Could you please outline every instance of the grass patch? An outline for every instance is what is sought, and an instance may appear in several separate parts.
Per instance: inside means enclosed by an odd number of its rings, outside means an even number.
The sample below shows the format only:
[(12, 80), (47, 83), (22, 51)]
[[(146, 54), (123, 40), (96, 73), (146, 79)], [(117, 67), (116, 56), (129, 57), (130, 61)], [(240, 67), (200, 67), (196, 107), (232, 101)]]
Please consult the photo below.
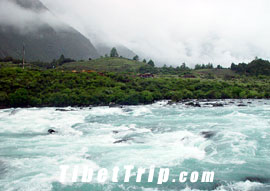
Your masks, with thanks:
[(67, 63), (57, 68), (57, 69), (70, 71), (75, 70), (79, 71), (86, 70), (92, 70), (100, 72), (138, 72), (140, 67), (148, 65), (145, 63), (136, 61), (123, 58), (101, 58), (94, 60), (77, 62)]

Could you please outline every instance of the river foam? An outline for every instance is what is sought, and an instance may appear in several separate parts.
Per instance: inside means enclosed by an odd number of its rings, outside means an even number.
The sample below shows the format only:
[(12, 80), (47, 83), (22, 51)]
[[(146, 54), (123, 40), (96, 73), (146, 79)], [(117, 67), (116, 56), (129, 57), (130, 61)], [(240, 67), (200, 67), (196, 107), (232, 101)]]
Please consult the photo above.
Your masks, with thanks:
[[(255, 101), (247, 107), (238, 107), (235, 103), (216, 108), (207, 106), (199, 108), (189, 107), (184, 104), (178, 104), (168, 105), (166, 101), (144, 106), (126, 106), (122, 108), (97, 107), (91, 108), (64, 108), (60, 110), (56, 108), (46, 108), (10, 109), (0, 110), (0, 190), (36, 191), (81, 190), (128, 190), (132, 191), (169, 190), (175, 191), (180, 190), (224, 190), (232, 191), (269, 190), (270, 176), (269, 166), (270, 162), (270, 118), (270, 105), (268, 100), (264, 100), (263, 105)], [(97, 170), (103, 167), (111, 169), (115, 166), (122, 166), (131, 164), (137, 167), (148, 168), (152, 165), (170, 168), (172, 177), (177, 177), (180, 171), (216, 171), (215, 181), (213, 184), (193, 183), (179, 184), (170, 182), (161, 186), (146, 182), (146, 177), (143, 177), (144, 183), (138, 184), (134, 181), (128, 184), (121, 182), (115, 184), (108, 182), (102, 185), (96, 183), (90, 184), (62, 184), (58, 182), (60, 165), (85, 165)], [(264, 182), (249, 181), (245, 177), (260, 177), (253, 180), (264, 180)], [(58, 133), (51, 135), (47, 133), (48, 129), (55, 129)], [(72, 177), (71, 173), (67, 176)]]

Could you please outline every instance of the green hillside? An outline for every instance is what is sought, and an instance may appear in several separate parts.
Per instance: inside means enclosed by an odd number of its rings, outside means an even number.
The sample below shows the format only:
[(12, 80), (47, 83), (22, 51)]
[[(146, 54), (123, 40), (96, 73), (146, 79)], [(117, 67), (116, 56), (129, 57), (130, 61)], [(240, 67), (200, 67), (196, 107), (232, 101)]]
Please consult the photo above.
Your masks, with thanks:
[(71, 71), (74, 70), (80, 71), (85, 70), (91, 70), (103, 72), (135, 72), (139, 71), (139, 68), (143, 66), (147, 66), (147, 64), (145, 63), (127, 59), (123, 58), (114, 58), (108, 57), (110, 58), (100, 58), (95, 60), (76, 62), (66, 63), (56, 69)]
[(237, 75), (237, 73), (229, 69), (219, 69), (213, 68), (215, 69), (207, 69), (193, 70), (191, 73), (196, 76), (202, 78), (220, 78), (224, 79), (229, 78), (227, 79), (235, 78)]

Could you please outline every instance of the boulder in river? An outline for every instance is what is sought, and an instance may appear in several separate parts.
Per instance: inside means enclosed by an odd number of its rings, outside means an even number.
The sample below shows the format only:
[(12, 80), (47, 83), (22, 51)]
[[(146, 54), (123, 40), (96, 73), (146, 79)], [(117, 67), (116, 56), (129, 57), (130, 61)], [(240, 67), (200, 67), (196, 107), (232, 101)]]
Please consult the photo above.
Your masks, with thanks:
[(48, 132), (50, 134), (54, 134), (58, 132), (52, 129), (49, 129)]
[(124, 139), (126, 138), (119, 140), (114, 142), (114, 144), (116, 144), (126, 142), (132, 139)]
[(68, 110), (70, 109), (59, 109), (61, 108), (57, 109), (54, 111), (59, 111), (63, 112), (74, 111), (73, 109)]
[(216, 135), (216, 132), (212, 131), (206, 131), (199, 133), (204, 136), (202, 137), (209, 139)]
[(247, 105), (242, 103), (237, 106), (239, 107), (246, 107)]
[(194, 103), (195, 102), (190, 102), (188, 103), (187, 103), (184, 105), (196, 107), (201, 107), (201, 106), (198, 102)]
[(269, 183), (270, 181), (270, 179), (268, 178), (259, 177), (255, 177), (249, 176), (251, 177), (245, 177), (244, 181), (256, 182), (261, 183)]
[(169, 105), (171, 105), (175, 104), (175, 102), (171, 100), (170, 101), (169, 100), (167, 104)]
[(208, 99), (199, 99), (196, 101), (201, 102), (208, 102)]
[(206, 103), (203, 105), (207, 105), (210, 106), (208, 105), (215, 107), (222, 107), (225, 105), (222, 103), (217, 102), (215, 103)]
[(215, 103), (210, 104), (214, 107), (224, 107), (224, 104), (216, 102), (217, 103)]
[(109, 103), (109, 107), (112, 108), (114, 107), (123, 108), (123, 106), (115, 103), (114, 102), (110, 102), (112, 103)]

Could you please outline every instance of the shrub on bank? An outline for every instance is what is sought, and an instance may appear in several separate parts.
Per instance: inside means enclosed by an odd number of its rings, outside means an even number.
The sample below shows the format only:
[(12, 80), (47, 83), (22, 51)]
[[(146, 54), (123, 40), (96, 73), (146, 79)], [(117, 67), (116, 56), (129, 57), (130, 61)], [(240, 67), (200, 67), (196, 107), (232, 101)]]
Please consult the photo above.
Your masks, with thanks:
[(179, 101), (183, 99), (214, 99), (237, 98), (270, 98), (269, 78), (265, 78), (245, 77), (245, 79), (221, 80), (203, 79), (185, 79), (178, 77), (161, 77), (146, 79), (133, 76), (125, 76), (120, 74), (110, 73), (106, 74), (90, 73), (79, 73), (65, 72), (54, 70), (47, 70), (43, 71), (17, 68), (2, 68), (0, 71), (0, 106), (5, 107), (51, 106), (76, 106), (101, 105), (113, 103), (127, 105), (148, 104), (158, 100), (169, 99), (175, 101)]

